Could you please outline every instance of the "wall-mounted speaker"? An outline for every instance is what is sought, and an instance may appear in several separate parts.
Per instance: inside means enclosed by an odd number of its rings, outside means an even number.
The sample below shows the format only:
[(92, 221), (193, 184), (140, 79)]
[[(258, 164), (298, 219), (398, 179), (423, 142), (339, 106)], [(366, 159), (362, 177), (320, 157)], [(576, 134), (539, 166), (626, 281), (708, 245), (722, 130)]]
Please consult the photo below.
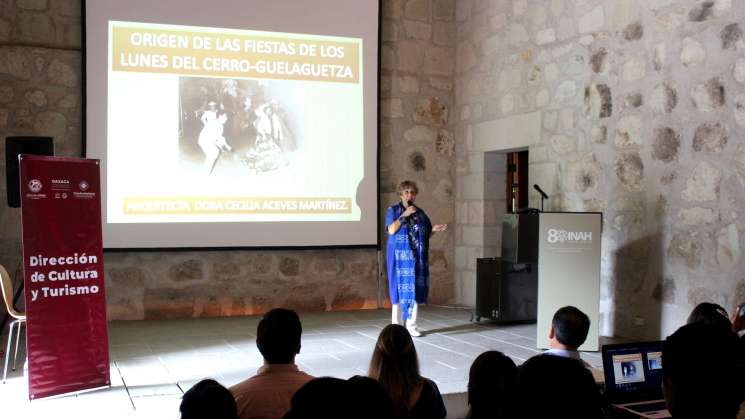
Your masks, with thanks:
[(15, 136), (11, 137), (6, 137), (6, 146), (5, 150), (6, 158), (6, 180), (7, 202), (10, 207), (20, 207), (19, 162), (18, 155), (23, 154), (54, 156), (54, 150), (53, 141), (52, 137)]

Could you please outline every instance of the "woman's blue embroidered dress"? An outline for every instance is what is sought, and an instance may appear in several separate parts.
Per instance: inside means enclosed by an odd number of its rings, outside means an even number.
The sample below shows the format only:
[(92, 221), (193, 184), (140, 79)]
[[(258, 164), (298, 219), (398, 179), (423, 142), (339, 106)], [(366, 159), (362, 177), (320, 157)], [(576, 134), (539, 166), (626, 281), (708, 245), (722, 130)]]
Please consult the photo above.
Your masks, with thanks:
[[(404, 322), (410, 317), (414, 302), (426, 304), (427, 300), (429, 284), (429, 239), (431, 235), (432, 227), (430, 220), (423, 210), (418, 207), (416, 212), (403, 221), (398, 231), (393, 235), (388, 234), (387, 247), (387, 268), (389, 283), (389, 293), (392, 304), (399, 304)], [(405, 210), (403, 204), (399, 202), (387, 209), (385, 222), (386, 234), (388, 226), (398, 219)]]

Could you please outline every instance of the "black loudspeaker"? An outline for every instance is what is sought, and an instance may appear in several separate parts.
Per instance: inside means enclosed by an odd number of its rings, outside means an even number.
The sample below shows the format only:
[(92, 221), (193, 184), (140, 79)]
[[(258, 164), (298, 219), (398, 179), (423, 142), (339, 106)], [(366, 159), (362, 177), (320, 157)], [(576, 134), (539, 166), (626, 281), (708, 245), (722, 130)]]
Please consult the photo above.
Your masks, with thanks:
[(506, 261), (500, 258), (478, 258), (477, 263), (476, 304), (476, 320), (483, 318), (505, 322), (534, 322), (537, 317), (537, 264), (517, 264)]
[(477, 258), (477, 265), (476, 294), (476, 319), (478, 322), (481, 318), (498, 319), (500, 316), (500, 299), (502, 295), (500, 292), (502, 263), (500, 258)]
[(19, 163), (18, 156), (24, 154), (54, 156), (53, 138), (49, 137), (15, 136), (6, 138), (6, 146), (5, 150), (6, 158), (6, 180), (7, 202), (10, 207), (20, 207)]

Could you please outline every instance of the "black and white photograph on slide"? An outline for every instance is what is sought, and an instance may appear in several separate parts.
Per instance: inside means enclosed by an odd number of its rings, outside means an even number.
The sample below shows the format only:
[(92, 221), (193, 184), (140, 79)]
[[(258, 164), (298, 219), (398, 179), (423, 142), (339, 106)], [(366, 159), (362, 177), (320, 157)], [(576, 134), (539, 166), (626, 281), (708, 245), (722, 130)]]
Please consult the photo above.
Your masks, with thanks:
[(292, 81), (282, 81), (218, 78), (180, 77), (179, 82), (180, 119), (179, 124), (179, 149), (181, 165), (186, 172), (207, 176), (243, 176), (291, 168), (301, 144), (302, 132), (299, 128), (303, 117), (302, 92)]

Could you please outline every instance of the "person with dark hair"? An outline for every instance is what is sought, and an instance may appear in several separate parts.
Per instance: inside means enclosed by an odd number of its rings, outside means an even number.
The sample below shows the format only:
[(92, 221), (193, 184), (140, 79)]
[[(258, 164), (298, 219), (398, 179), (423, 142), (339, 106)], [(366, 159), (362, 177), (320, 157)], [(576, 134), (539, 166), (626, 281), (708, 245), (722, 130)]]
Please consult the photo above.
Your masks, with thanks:
[(392, 400), (383, 386), (377, 381), (369, 377), (356, 375), (347, 380), (350, 384), (351, 397), (350, 400), (355, 411), (354, 417), (358, 419), (397, 419), (394, 409)]
[(517, 402), (520, 407), (520, 417), (533, 418), (555, 418), (592, 419), (602, 417), (602, 406), (601, 397), (592, 375), (579, 361), (564, 357), (541, 354), (530, 358), (520, 366), (518, 377), (518, 393)]
[(237, 416), (237, 409), (235, 400), (229, 390), (213, 379), (206, 379), (199, 382), (192, 387), (183, 395), (179, 410), (181, 414), (181, 419), (235, 419)]
[(551, 327), (549, 333), (549, 350), (545, 354), (565, 357), (580, 360), (580, 356), (577, 350), (585, 341), (589, 332), (590, 320), (588, 316), (576, 307), (570, 306), (565, 306), (556, 311), (553, 317)]
[(467, 419), (501, 419), (514, 417), (514, 394), (517, 383), (518, 369), (512, 359), (497, 351), (487, 351), (478, 356), (473, 363), (469, 371), (468, 394), (468, 403), (470, 407)]
[(432, 225), (426, 213), (414, 205), (419, 189), (414, 181), (404, 180), (397, 186), (401, 201), (387, 208), (385, 225), (388, 236), (386, 252), (389, 287), (389, 294), (392, 306), (392, 323), (405, 325), (413, 337), (422, 336), (417, 325), (418, 305), (427, 303), (429, 287), (429, 241), (433, 233), (447, 230), (447, 224)]
[(682, 326), (665, 340), (662, 351), (663, 389), (668, 408), (673, 418), (700, 419), (732, 419), (736, 417), (743, 395), (743, 377), (738, 364), (738, 346), (736, 337), (732, 332), (705, 322), (696, 322)]
[(732, 325), (727, 312), (724, 308), (717, 304), (708, 302), (704, 302), (699, 304), (693, 309), (688, 318), (686, 323), (689, 324), (697, 322), (703, 322), (732, 332)]
[(352, 384), (342, 379), (331, 377), (321, 377), (310, 380), (296, 391), (292, 398), (289, 409), (284, 416), (284, 419), (314, 419), (318, 418), (331, 419), (343, 419), (351, 417), (357, 417), (357, 412), (360, 406), (354, 406), (351, 401), (352, 391)]
[(258, 325), (256, 342), (259, 350), (264, 358), (264, 365), (258, 370), (256, 375), (235, 385), (230, 388), (238, 406), (238, 415), (240, 419), (267, 418), (281, 418), (290, 407), (290, 401), (295, 391), (313, 378), (313, 377), (299, 370), (295, 363), (295, 356), (300, 352), (302, 327), (298, 315), (292, 310), (277, 308), (266, 313)]
[(387, 391), (393, 402), (394, 408), (398, 417), (416, 419), (444, 419), (447, 413), (442, 397), (436, 384), (432, 381), (420, 375), (417, 353), (411, 336), (404, 326), (392, 324), (385, 327), (381, 332), (376, 343), (370, 363), (368, 375), (379, 382)]

